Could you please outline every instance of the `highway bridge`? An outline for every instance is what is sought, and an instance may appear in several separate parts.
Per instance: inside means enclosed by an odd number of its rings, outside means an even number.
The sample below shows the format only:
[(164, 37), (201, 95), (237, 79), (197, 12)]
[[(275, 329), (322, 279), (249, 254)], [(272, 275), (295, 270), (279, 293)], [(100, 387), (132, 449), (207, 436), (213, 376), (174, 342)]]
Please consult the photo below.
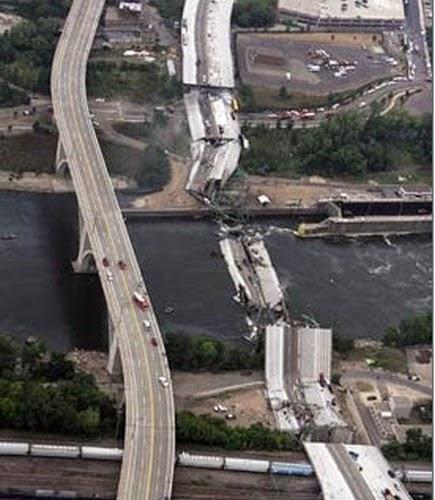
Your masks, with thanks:
[[(106, 0), (74, 0), (60, 38), (53, 63), (51, 87), (54, 111), (59, 133), (58, 162), (68, 165), (77, 195), (81, 222), (81, 245), (75, 269), (82, 270), (92, 261), (100, 277), (112, 326), (111, 359), (119, 352), (122, 365), (125, 391), (126, 417), (123, 461), (117, 496), (120, 500), (147, 499), (157, 500), (171, 497), (175, 454), (174, 404), (171, 379), (161, 334), (142, 276), (105, 164), (90, 117), (86, 93), (86, 69), (88, 57)], [(133, 297), (136, 292), (143, 300), (135, 304)]]

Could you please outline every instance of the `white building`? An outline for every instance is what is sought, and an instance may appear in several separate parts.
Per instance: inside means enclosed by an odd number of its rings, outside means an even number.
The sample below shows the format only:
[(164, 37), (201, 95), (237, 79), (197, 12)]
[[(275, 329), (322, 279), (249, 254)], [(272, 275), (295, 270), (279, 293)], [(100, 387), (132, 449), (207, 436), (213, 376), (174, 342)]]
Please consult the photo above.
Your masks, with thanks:
[(325, 28), (386, 29), (398, 28), (404, 25), (405, 18), (403, 0), (360, 0), (362, 1), (350, 0), (346, 2), (339, 0), (324, 0), (320, 1), (298, 0), (278, 0), (278, 9), (281, 19), (290, 18), (304, 24)]

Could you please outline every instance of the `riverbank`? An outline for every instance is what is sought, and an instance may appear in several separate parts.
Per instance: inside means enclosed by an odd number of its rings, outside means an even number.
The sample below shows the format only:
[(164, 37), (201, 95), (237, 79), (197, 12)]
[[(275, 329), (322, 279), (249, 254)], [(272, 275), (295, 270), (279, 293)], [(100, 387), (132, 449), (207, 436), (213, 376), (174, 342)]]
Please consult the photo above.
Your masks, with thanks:
[[(17, 173), (10, 171), (0, 171), (0, 191), (11, 191), (35, 193), (47, 194), (74, 193), (74, 187), (71, 180), (67, 178), (53, 174), (29, 172)], [(112, 178), (114, 188), (118, 190), (136, 188), (136, 183), (126, 177), (117, 176)]]

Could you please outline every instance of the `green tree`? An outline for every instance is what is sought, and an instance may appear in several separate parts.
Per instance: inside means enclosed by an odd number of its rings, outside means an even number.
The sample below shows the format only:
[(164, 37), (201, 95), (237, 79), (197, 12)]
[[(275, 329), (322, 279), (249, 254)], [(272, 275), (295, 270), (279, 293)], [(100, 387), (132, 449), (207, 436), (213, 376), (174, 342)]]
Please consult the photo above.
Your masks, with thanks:
[(241, 102), (243, 107), (248, 109), (254, 107), (255, 105), (255, 100), (253, 91), (252, 87), (246, 84), (242, 84), (240, 88), (239, 95)]
[(217, 352), (216, 347), (212, 340), (203, 339), (199, 344), (197, 356), (199, 361), (203, 366), (208, 367), (213, 365), (217, 358)]
[(288, 92), (286, 87), (285, 86), (281, 86), (279, 90), (279, 97), (282, 99), (287, 99), (288, 97)]
[(0, 377), (9, 377), (13, 372), (15, 367), (18, 354), (18, 345), (8, 337), (4, 335), (0, 335)]
[(413, 316), (402, 321), (398, 327), (390, 326), (386, 329), (383, 339), (383, 343), (388, 346), (395, 347), (402, 347), (421, 344), (432, 344), (432, 314), (428, 312), (428, 314)]
[(271, 26), (274, 24), (276, 17), (276, 6), (274, 1), (268, 0), (240, 0), (234, 4), (232, 17), (232, 21), (239, 26), (245, 28), (251, 27), (258, 28), (262, 28)]

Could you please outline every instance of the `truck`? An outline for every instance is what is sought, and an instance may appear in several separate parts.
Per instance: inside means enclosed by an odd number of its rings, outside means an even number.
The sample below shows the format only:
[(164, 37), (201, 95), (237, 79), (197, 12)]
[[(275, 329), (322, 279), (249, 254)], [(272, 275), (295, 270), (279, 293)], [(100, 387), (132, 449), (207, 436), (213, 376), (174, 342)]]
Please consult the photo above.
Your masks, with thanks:
[(137, 304), (140, 309), (145, 310), (149, 308), (149, 304), (147, 300), (138, 292), (134, 292), (133, 297), (134, 302)]
[(232, 109), (234, 112), (238, 112), (240, 108), (238, 101), (236, 98), (232, 98), (231, 101), (231, 105)]

